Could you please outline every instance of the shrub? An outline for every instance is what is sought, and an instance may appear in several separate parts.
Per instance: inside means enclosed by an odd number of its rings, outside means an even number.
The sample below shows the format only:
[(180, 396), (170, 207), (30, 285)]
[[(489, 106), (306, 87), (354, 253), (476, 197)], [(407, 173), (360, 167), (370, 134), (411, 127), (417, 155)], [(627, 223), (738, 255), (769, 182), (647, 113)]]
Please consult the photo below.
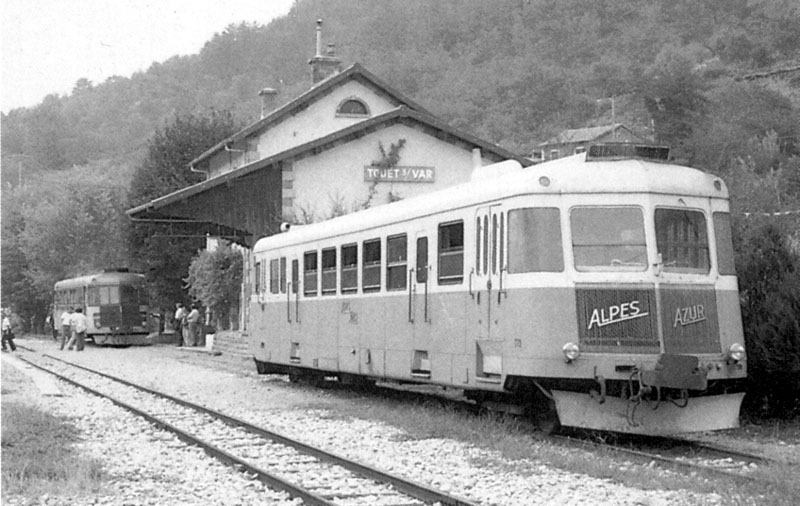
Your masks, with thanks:
[(800, 255), (792, 251), (787, 236), (774, 224), (757, 224), (741, 228), (737, 248), (737, 269), (739, 278), (743, 320), (748, 360), (748, 391), (745, 401), (745, 413), (753, 416), (787, 418), (800, 415), (800, 315)]
[(213, 312), (219, 328), (225, 329), (229, 327), (229, 317), (232, 309), (238, 308), (242, 278), (243, 261), (241, 252), (233, 248), (228, 242), (221, 242), (215, 250), (203, 250), (195, 257), (189, 267), (189, 275), (186, 279), (190, 295), (199, 300)]

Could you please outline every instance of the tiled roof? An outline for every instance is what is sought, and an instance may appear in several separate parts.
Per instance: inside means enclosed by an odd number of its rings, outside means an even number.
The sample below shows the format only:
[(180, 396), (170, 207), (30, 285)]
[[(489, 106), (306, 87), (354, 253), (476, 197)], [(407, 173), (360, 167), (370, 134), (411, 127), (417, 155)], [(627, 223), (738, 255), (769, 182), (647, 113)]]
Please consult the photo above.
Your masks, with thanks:
[(264, 130), (301, 110), (327, 94), (332, 90), (352, 79), (356, 79), (379, 92), (389, 97), (399, 105), (405, 106), (423, 113), (430, 114), (426, 109), (388, 85), (357, 63), (355, 63), (346, 69), (317, 83), (306, 92), (259, 120), (218, 143), (191, 161), (189, 165), (194, 166), (204, 161), (231, 144)]
[(361, 137), (372, 132), (399, 122), (434, 131), (436, 137), (444, 141), (477, 147), (486, 155), (497, 160), (515, 159), (525, 166), (532, 165), (531, 161), (472, 135), (454, 128), (430, 114), (418, 111), (405, 106), (400, 106), (390, 111), (333, 133), (249, 164), (194, 185), (155, 199), (127, 211), (130, 218), (141, 218), (156, 210), (224, 184), (258, 170), (274, 166), (286, 159), (296, 159), (312, 155), (337, 146), (349, 140)]
[(538, 145), (545, 146), (557, 144), (564, 144), (584, 142), (588, 142), (596, 139), (611, 132), (616, 128), (617, 130), (621, 129), (630, 130), (623, 125), (619, 123), (615, 125), (607, 125), (564, 130), (554, 137)]

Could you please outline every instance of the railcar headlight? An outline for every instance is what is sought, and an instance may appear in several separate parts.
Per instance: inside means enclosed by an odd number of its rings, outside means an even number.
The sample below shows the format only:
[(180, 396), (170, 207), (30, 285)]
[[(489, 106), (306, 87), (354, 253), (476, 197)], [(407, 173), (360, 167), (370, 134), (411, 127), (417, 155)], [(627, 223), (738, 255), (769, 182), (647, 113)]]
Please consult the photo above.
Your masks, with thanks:
[(729, 362), (737, 363), (743, 359), (745, 355), (745, 350), (743, 346), (735, 342), (729, 349), (728, 354), (728, 358)]
[(562, 351), (564, 355), (566, 363), (570, 363), (576, 359), (577, 359), (580, 354), (580, 350), (577, 344), (569, 342), (563, 346)]

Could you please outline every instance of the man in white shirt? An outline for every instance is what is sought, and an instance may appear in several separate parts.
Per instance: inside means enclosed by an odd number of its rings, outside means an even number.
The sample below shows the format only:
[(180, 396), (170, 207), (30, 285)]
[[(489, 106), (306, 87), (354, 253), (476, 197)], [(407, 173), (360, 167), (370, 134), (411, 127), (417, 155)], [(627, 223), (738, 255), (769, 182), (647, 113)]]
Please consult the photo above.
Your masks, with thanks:
[(174, 328), (177, 335), (177, 346), (182, 346), (184, 337), (183, 336), (185, 330), (184, 321), (187, 315), (187, 311), (182, 303), (176, 303), (176, 309), (174, 317)]
[(2, 320), (2, 350), (6, 351), (8, 345), (11, 351), (16, 351), (16, 347), (13, 340), (14, 338), (13, 334), (12, 327), (9, 317), (4, 312)]
[(68, 350), (71, 350), (74, 342), (77, 351), (83, 351), (84, 347), (84, 343), (87, 327), (87, 321), (82, 309), (83, 308), (77, 307), (70, 320), (72, 332), (72, 336), (67, 347)]
[(196, 304), (192, 304), (190, 313), (187, 315), (186, 320), (188, 327), (188, 337), (186, 345), (189, 346), (198, 346), (200, 343), (201, 321), (201, 316)]
[(60, 319), (61, 330), (60, 337), (60, 349), (63, 350), (66, 344), (71, 338), (71, 319), (73, 311), (73, 308), (70, 307), (61, 314)]

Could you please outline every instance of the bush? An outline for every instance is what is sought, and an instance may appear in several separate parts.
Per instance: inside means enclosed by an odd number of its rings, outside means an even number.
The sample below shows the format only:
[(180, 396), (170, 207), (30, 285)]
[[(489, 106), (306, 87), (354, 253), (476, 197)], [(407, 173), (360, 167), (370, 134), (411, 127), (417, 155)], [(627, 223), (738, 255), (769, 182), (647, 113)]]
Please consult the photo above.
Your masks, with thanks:
[(242, 254), (226, 242), (222, 242), (213, 251), (203, 250), (195, 257), (189, 267), (189, 275), (187, 280), (190, 295), (199, 300), (211, 310), (215, 317), (218, 328), (225, 329), (229, 328), (229, 317), (232, 309), (237, 309), (239, 304), (243, 265)]
[(748, 391), (744, 405), (745, 413), (751, 416), (762, 417), (789, 418), (800, 415), (800, 322), (800, 255), (791, 249), (787, 236), (774, 224), (751, 225), (740, 228), (737, 249), (737, 269), (739, 278), (743, 320), (748, 360)]

